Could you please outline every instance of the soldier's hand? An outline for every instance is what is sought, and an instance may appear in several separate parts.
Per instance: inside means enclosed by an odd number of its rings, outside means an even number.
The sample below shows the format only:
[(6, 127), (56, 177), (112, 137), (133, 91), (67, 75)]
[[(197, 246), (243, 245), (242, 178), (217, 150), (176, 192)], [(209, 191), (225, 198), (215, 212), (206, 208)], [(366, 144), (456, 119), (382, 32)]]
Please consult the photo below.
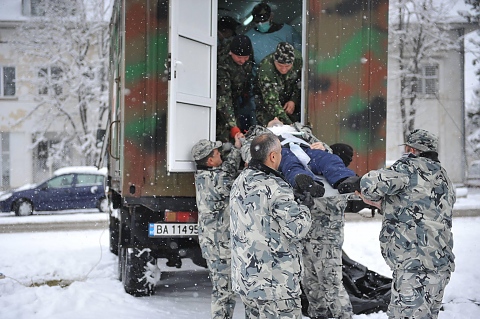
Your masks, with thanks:
[(235, 146), (237, 149), (241, 148), (241, 147), (243, 143), (242, 141), (245, 141), (245, 138), (243, 133), (239, 132), (237, 133), (236, 133), (234, 138), (235, 140)]
[(283, 107), (283, 108), (288, 115), (294, 114), (293, 113), (295, 109), (295, 103), (292, 101), (288, 101)]
[(314, 202), (313, 198), (310, 193), (311, 192), (301, 192), (295, 191), (294, 194), (296, 200), (299, 204), (307, 206), (309, 209), (313, 208), (314, 204)]
[(380, 210), (381, 210), (382, 202), (382, 200), (378, 201), (373, 201), (365, 198), (360, 192), (356, 191), (355, 190), (355, 194), (361, 197), (363, 201), (367, 204), (372, 206)]
[(315, 142), (311, 144), (310, 147), (312, 149), (322, 150), (325, 151), (325, 148), (323, 143), (321, 142)]

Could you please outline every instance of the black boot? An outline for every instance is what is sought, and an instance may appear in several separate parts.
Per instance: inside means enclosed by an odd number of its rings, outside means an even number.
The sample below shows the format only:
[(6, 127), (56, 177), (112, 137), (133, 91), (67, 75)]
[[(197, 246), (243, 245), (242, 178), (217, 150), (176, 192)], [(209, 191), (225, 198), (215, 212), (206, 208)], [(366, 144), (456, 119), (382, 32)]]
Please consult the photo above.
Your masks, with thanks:
[(360, 179), (362, 179), (358, 176), (350, 176), (339, 183), (337, 189), (340, 194), (352, 193), (356, 191), (360, 192)]

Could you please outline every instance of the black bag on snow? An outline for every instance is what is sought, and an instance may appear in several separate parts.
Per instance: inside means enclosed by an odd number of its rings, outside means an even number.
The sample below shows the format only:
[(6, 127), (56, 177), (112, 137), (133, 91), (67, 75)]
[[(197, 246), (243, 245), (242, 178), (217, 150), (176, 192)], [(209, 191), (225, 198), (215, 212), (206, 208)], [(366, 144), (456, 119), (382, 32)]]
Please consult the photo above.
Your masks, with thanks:
[[(343, 283), (345, 288), (348, 293), (353, 309), (353, 314), (368, 314), (380, 311), (386, 312), (390, 300), (392, 279), (381, 275), (369, 269), (363, 265), (349, 258), (344, 251), (342, 256), (343, 270)], [(302, 289), (301, 302), (302, 300), (302, 312), (304, 316), (308, 316), (307, 310), (308, 308), (308, 301)]]

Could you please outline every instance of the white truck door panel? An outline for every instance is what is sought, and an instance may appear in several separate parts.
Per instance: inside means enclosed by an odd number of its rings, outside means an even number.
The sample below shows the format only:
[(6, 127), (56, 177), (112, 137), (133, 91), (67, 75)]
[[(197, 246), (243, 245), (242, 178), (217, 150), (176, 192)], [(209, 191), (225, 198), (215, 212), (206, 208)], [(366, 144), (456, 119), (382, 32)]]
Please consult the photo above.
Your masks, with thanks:
[(167, 143), (167, 171), (172, 172), (194, 172), (195, 166), (190, 151), (193, 145), (200, 139), (215, 140), (216, 82), (217, 1), (218, 0), (182, 0), (180, 1), (171, 1), (169, 16), (170, 25), (169, 36), (169, 49), (171, 56), (171, 74), (169, 83)]

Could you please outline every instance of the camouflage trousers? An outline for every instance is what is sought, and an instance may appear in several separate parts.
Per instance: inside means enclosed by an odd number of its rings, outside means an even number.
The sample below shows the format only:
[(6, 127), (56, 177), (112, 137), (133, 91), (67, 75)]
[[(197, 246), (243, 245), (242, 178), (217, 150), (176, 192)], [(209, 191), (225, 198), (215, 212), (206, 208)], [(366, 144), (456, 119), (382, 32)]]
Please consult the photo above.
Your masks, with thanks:
[(443, 296), (445, 288), (449, 281), (451, 275), (449, 271), (439, 272), (409, 272), (401, 270), (394, 270), (393, 277), (391, 295), (391, 299), (387, 313), (389, 319), (400, 318), (431, 319), (436, 319), (441, 308)]
[(308, 313), (310, 317), (351, 319), (353, 315), (353, 309), (348, 294), (343, 285), (342, 264), (342, 249), (337, 245), (322, 244), (314, 241), (305, 241), (303, 253), (304, 269), (304, 275), (302, 279), (302, 286), (309, 302)]
[(235, 300), (235, 294), (232, 290), (231, 279), (231, 259), (206, 259), (207, 265), (210, 273), (210, 277), (212, 284), (211, 307), (211, 318), (220, 319), (232, 318), (236, 301)]
[(244, 297), (246, 296), (241, 295), (242, 301), (245, 307), (245, 319), (284, 319), (282, 318), (300, 319), (302, 318), (301, 307), (301, 302), (300, 297), (290, 299), (276, 300), (267, 300), (251, 299)]

